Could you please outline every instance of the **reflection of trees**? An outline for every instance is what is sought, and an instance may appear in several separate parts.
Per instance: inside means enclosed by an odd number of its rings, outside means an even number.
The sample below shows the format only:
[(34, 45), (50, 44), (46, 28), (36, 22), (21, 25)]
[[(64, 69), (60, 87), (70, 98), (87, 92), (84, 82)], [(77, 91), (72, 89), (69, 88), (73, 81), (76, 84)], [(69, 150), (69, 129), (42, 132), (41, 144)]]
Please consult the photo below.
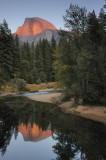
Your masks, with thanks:
[(56, 144), (53, 147), (54, 152), (58, 155), (57, 156), (56, 160), (63, 160), (68, 159), (66, 160), (75, 159), (79, 160), (78, 159), (78, 158), (82, 160), (104, 160), (106, 159), (106, 155), (105, 151), (106, 145), (105, 141), (106, 139), (106, 129), (102, 124), (98, 124), (98, 123), (77, 117), (73, 117), (72, 115), (71, 119), (67, 116), (68, 117), (64, 116), (65, 117), (61, 120), (63, 121), (56, 121), (59, 123), (55, 134), (53, 134), (53, 139), (56, 140)]
[(8, 108), (6, 104), (0, 102), (0, 149), (2, 153), (2, 155), (5, 154), (7, 146), (9, 145), (11, 138), (15, 130), (16, 135), (17, 134), (18, 134), (15, 128), (16, 128), (17, 124), (17, 119), (13, 113), (13, 109), (12, 111), (9, 107)]
[(54, 134), (53, 139), (58, 140), (58, 143), (57, 141), (56, 145), (53, 146), (54, 152), (58, 155), (57, 160), (70, 160), (70, 158), (74, 158), (75, 154), (78, 150), (78, 147), (76, 146), (74, 141), (73, 140), (72, 138), (71, 140), (71, 134), (69, 137), (69, 134), (62, 133), (64, 134), (60, 133), (55, 133), (55, 136)]
[[(18, 134), (17, 128), (21, 122), (22, 123), (26, 125), (26, 127), (29, 123), (33, 126), (34, 123), (36, 123), (42, 130), (43, 131), (48, 129), (49, 123), (50, 125), (49, 119), (46, 119), (50, 107), (49, 105), (45, 107), (46, 106), (42, 103), (37, 103), (34, 101), (32, 101), (24, 97), (6, 97), (8, 98), (4, 98), (0, 99), (0, 150), (2, 153), (2, 155), (4, 155), (6, 151), (6, 149), (10, 142), (12, 135), (14, 134), (15, 139), (17, 138)], [(43, 109), (41, 108), (45, 108), (45, 110)]]
[(101, 124), (91, 121), (74, 116), (70, 115), (63, 114), (60, 110), (60, 109), (55, 106), (44, 103), (36, 102), (28, 99), (24, 97), (16, 97), (12, 98), (7, 97), (9, 98), (4, 98), (0, 100), (0, 151), (1, 151), (3, 155), (6, 151), (6, 149), (10, 142), (13, 133), (16, 139), (18, 134), (17, 128), (21, 122), (27, 126), (29, 123), (33, 126), (34, 123), (39, 126), (42, 130), (42, 131), (46, 131), (48, 128), (49, 124), (51, 124), (51, 130), (56, 132), (53, 135), (53, 139), (56, 140), (56, 144), (53, 146), (53, 150), (57, 155), (57, 160), (65, 160), (76, 159), (78, 153), (80, 153), (80, 159), (89, 160), (102, 160), (106, 159), (106, 155), (105, 151), (106, 145), (105, 141), (106, 139), (106, 127), (105, 127)]

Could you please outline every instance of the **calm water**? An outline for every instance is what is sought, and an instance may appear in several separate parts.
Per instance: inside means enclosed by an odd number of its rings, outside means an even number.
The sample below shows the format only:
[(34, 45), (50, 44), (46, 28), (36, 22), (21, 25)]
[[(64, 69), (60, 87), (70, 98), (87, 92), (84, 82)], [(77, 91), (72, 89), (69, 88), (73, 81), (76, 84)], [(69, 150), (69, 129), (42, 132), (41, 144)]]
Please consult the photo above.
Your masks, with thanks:
[(30, 100), (25, 97), (8, 97), (0, 99), (0, 160), (106, 160), (106, 128), (103, 124), (81, 118), (75, 116), (63, 114), (58, 107), (44, 103), (37, 102)]
[(48, 92), (44, 91), (46, 92), (42, 91), (44, 92), (36, 92), (28, 93), (13, 95), (17, 97), (18, 96), (22, 96), (33, 95), (37, 95), (46, 94), (57, 93), (55, 92)]

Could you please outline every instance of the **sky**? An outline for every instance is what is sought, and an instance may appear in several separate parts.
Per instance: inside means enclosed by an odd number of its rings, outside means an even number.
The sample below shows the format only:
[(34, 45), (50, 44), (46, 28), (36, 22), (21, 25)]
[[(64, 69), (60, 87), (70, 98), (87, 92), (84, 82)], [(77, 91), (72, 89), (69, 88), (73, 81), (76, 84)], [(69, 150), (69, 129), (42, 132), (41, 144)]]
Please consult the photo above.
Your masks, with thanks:
[(0, 0), (0, 23), (2, 23), (4, 18), (6, 20), (12, 33), (16, 32), (16, 31), (18, 27), (23, 25), (25, 18), (27, 17), (31, 18), (32, 17), (38, 17), (46, 20), (54, 24), (57, 29), (65, 29), (64, 26), (63, 16), (65, 15), (66, 11), (66, 9), (68, 9), (70, 5), (70, 3), (80, 5), (78, 6), (83, 7), (85, 6), (88, 11), (92, 12), (92, 10), (95, 10), (96, 14), (98, 15), (100, 11), (104, 4), (106, 4), (106, 0)]

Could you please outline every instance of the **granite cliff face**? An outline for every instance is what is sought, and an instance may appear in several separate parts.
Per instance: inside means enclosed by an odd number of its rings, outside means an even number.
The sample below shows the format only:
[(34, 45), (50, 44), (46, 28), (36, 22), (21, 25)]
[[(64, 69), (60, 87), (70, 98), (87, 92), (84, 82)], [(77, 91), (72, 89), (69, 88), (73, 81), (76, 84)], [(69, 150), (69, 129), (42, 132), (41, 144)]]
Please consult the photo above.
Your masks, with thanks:
[(34, 42), (35, 46), (39, 41), (40, 40), (46, 39), (50, 42), (53, 36), (56, 41), (58, 45), (60, 38), (57, 30), (52, 30), (48, 29), (43, 32), (35, 36), (19, 36), (20, 41), (21, 43), (29, 41), (28, 42), (29, 44), (33, 44), (31, 43)]
[(43, 19), (36, 17), (32, 18), (26, 18), (23, 25), (17, 29), (16, 33), (12, 34), (15, 35), (17, 34), (19, 36), (35, 36), (41, 33), (47, 29), (56, 30), (56, 27), (54, 25), (47, 21)]
[(15, 35), (13, 36), (18, 35), (21, 43), (29, 41), (28, 42), (30, 45), (33, 41), (35, 45), (39, 42), (39, 40), (47, 39), (50, 42), (53, 36), (57, 43), (58, 43), (60, 38), (58, 34), (58, 32), (55, 26), (51, 23), (43, 19), (36, 17), (32, 18), (26, 18), (23, 25), (20, 27), (18, 27), (17, 31), (12, 35)]

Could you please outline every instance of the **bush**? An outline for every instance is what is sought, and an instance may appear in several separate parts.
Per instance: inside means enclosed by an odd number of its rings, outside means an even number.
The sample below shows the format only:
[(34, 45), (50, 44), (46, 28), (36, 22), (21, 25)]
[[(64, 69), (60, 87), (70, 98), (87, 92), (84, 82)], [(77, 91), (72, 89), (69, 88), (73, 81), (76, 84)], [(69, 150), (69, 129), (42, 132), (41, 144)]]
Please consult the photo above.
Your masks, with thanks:
[(33, 81), (33, 77), (31, 73), (29, 73), (27, 77), (27, 83), (32, 84), (33, 84), (34, 80)]
[(36, 84), (40, 84), (41, 82), (41, 80), (39, 78), (36, 82)]
[(49, 89), (54, 87), (54, 85), (52, 84), (48, 84), (47, 87)]
[(39, 78), (41, 81), (42, 82), (46, 82), (47, 78), (45, 73), (43, 71), (39, 73)]
[(17, 79), (16, 81), (17, 89), (20, 91), (27, 91), (26, 84), (27, 84), (25, 80), (21, 79)]
[(29, 88), (29, 92), (38, 92), (39, 91), (39, 87), (38, 86), (28, 85), (27, 86), (28, 90)]

